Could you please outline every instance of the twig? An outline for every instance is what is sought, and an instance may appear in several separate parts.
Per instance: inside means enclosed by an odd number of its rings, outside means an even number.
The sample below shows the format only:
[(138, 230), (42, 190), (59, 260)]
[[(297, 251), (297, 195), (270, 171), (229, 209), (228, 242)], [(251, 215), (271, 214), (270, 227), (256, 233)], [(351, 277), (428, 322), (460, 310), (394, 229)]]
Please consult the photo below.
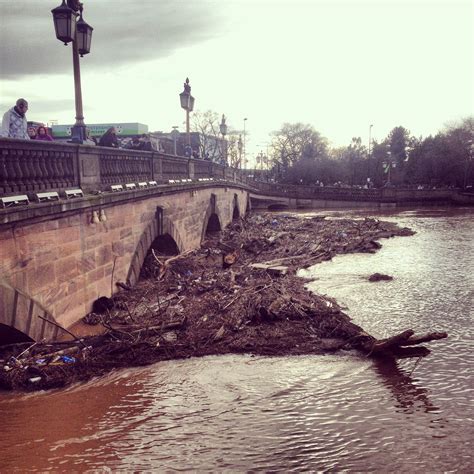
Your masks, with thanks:
[(241, 295), (239, 294), (235, 297), (227, 304), (222, 308), (222, 311), (226, 309), (234, 303)]
[(39, 315), (37, 315), (39, 318), (61, 329), (73, 337), (74, 339), (79, 341), (85, 348), (86, 346), (84, 343), (84, 342), (71, 332), (57, 323), (48, 319), (45, 318)]
[(408, 373), (409, 378), (413, 373), (416, 368), (420, 362), (422, 358), (423, 357), (419, 357), (416, 361), (413, 368), (409, 374)]
[(37, 342), (34, 343), (30, 346), (24, 350), (17, 356), (16, 355), (16, 359), (18, 359), (24, 354), (27, 352), (36, 345), (39, 343)]
[(151, 249), (152, 253), (152, 254), (154, 258), (161, 267), (163, 265), (163, 263), (157, 256), (153, 248)]

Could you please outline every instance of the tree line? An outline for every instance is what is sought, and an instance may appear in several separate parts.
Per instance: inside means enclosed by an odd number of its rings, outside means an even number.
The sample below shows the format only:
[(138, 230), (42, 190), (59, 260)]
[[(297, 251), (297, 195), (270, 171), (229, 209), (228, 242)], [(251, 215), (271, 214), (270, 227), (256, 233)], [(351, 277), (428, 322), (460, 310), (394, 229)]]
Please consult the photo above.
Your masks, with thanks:
[(415, 138), (404, 126), (397, 126), (381, 141), (372, 140), (370, 147), (363, 145), (361, 137), (354, 137), (349, 145), (345, 147), (331, 148), (327, 139), (310, 125), (301, 123), (291, 124), (287, 123), (274, 133), (269, 155), (267, 167), (276, 181), (294, 184), (340, 183), (345, 185), (370, 186), (380, 187), (389, 185), (402, 186), (456, 187), (463, 188), (474, 185), (473, 154), (474, 117), (469, 117), (447, 126), (434, 136)]
[[(278, 130), (273, 132), (266, 155), (257, 156), (257, 170), (265, 170), (265, 175), (278, 182), (293, 184), (338, 184), (351, 186), (395, 186), (452, 187), (465, 188), (474, 185), (474, 151), (473, 147), (474, 117), (470, 116), (448, 125), (435, 135), (431, 135), (425, 138), (413, 136), (404, 126), (396, 126), (382, 141), (372, 140), (369, 146), (364, 145), (360, 137), (354, 137), (349, 145), (344, 147), (331, 147), (327, 138), (323, 136), (312, 125), (300, 123), (286, 123)], [(195, 114), (193, 128), (203, 135), (201, 155), (206, 153), (206, 136), (219, 136), (218, 114), (211, 111)], [(230, 128), (226, 140), (226, 157), (228, 165), (242, 168), (242, 131)]]

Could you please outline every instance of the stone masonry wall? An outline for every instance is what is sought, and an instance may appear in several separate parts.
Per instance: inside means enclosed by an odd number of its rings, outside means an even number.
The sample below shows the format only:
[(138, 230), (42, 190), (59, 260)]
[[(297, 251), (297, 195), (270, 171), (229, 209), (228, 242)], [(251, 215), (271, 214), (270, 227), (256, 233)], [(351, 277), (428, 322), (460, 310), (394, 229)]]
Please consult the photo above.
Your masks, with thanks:
[[(236, 188), (217, 187), (183, 191), (178, 193), (130, 202), (116, 204), (96, 211), (101, 222), (93, 223), (93, 212), (89, 209), (77, 210), (75, 214), (64, 217), (59, 216), (53, 220), (14, 227), (0, 231), (0, 274), (7, 287), (15, 289), (19, 294), (28, 296), (41, 308), (43, 317), (48, 313), (61, 325), (67, 328), (91, 311), (92, 302), (101, 296), (110, 296), (115, 290), (117, 281), (135, 283), (144, 258), (152, 241), (157, 237), (156, 214), (157, 207), (163, 208), (163, 233), (169, 233), (175, 240), (181, 252), (199, 247), (210, 216), (211, 194), (215, 194), (215, 211), (223, 228), (231, 222), (235, 204), (241, 216), (245, 213), (247, 205), (247, 192)], [(19, 306), (14, 317), (10, 314), (12, 308), (0, 305), (0, 323), (9, 324), (13, 319), (17, 328), (23, 331), (32, 305), (25, 303)], [(39, 337), (36, 330), (29, 337)]]

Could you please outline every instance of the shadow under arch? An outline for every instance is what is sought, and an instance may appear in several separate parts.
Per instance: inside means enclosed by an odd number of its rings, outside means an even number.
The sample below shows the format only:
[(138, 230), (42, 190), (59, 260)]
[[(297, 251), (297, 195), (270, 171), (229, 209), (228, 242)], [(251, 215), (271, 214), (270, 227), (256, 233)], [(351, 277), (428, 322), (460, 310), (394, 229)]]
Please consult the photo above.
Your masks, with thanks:
[(26, 341), (31, 340), (36, 341), (47, 340), (45, 341), (55, 340), (62, 331), (52, 314), (37, 301), (26, 294), (3, 280), (0, 283), (0, 345), (5, 344), (2, 339), (8, 339), (13, 338), (18, 340), (22, 339)]
[(277, 203), (269, 205), (267, 209), (270, 211), (274, 210), (275, 211), (280, 210), (284, 210), (289, 209), (289, 206), (285, 204), (280, 203)]
[(176, 226), (168, 217), (164, 215), (164, 209), (158, 206), (154, 218), (143, 232), (131, 260), (127, 277), (127, 284), (130, 286), (134, 286), (139, 279), (142, 267), (149, 250), (156, 238), (168, 234), (177, 247), (177, 253), (180, 253), (184, 247), (182, 239)]
[(20, 343), (25, 342), (33, 342), (33, 339), (28, 336), (24, 333), (10, 326), (5, 325), (0, 323), (0, 347), (3, 345)]
[(234, 194), (234, 197), (232, 205), (232, 220), (235, 220), (240, 218), (241, 217), (241, 213), (239, 203), (237, 194)]
[(170, 234), (166, 233), (156, 237), (152, 243), (146, 255), (140, 271), (140, 279), (148, 279), (152, 278), (154, 279), (158, 277), (160, 268), (156, 266), (156, 261), (155, 256), (164, 258), (174, 256), (179, 254), (178, 246)]
[(216, 232), (222, 230), (222, 215), (218, 207), (217, 202), (216, 195), (212, 193), (210, 197), (209, 203), (205, 213), (203, 217), (203, 224), (201, 234), (201, 242), (203, 241), (207, 232)]

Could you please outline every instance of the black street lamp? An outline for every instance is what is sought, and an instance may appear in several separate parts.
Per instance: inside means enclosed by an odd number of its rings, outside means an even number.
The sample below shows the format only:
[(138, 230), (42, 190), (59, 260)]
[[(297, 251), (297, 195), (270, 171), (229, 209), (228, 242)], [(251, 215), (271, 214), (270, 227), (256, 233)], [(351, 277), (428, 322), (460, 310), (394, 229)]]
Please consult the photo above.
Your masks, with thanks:
[(387, 151), (387, 160), (383, 161), (384, 169), (387, 174), (387, 177), (386, 186), (389, 187), (391, 186), (391, 169), (396, 167), (396, 163), (393, 159), (391, 151)]
[(78, 44), (78, 51), (81, 57), (86, 54), (90, 52), (92, 34), (93, 28), (84, 21), (82, 15), (82, 7), (80, 13), (80, 17), (76, 25), (76, 36)]
[(222, 117), (221, 122), (219, 126), (220, 130), (220, 132), (222, 135), (222, 160), (225, 166), (226, 164), (227, 166), (227, 148), (226, 144), (225, 137), (227, 133), (227, 128), (225, 115), (223, 113)]
[(472, 139), (471, 137), (468, 141), (469, 149), (466, 157), (465, 166), (463, 185), (463, 189), (467, 188), (469, 169), (474, 156), (474, 144)]
[(51, 11), (53, 15), (56, 37), (66, 45), (72, 41), (73, 70), (74, 76), (76, 120), (71, 132), (72, 137), (71, 141), (75, 143), (82, 143), (86, 138), (86, 127), (84, 121), (82, 101), (79, 55), (82, 57), (90, 52), (91, 40), (93, 28), (84, 21), (82, 15), (83, 5), (77, 0), (68, 0), (66, 5), (66, 0), (62, 0), (62, 4)]
[(186, 125), (187, 141), (187, 145), (191, 146), (190, 133), (190, 129), (189, 114), (193, 111), (195, 98), (191, 94), (191, 87), (189, 83), (189, 78), (186, 78), (186, 82), (184, 84), (184, 88), (183, 92), (179, 94), (180, 98), (181, 107), (186, 110)]
[(243, 154), (244, 170), (247, 166), (246, 149), (246, 121), (249, 119), (245, 118), (244, 119), (244, 126), (243, 133), (244, 137), (243, 140)]

